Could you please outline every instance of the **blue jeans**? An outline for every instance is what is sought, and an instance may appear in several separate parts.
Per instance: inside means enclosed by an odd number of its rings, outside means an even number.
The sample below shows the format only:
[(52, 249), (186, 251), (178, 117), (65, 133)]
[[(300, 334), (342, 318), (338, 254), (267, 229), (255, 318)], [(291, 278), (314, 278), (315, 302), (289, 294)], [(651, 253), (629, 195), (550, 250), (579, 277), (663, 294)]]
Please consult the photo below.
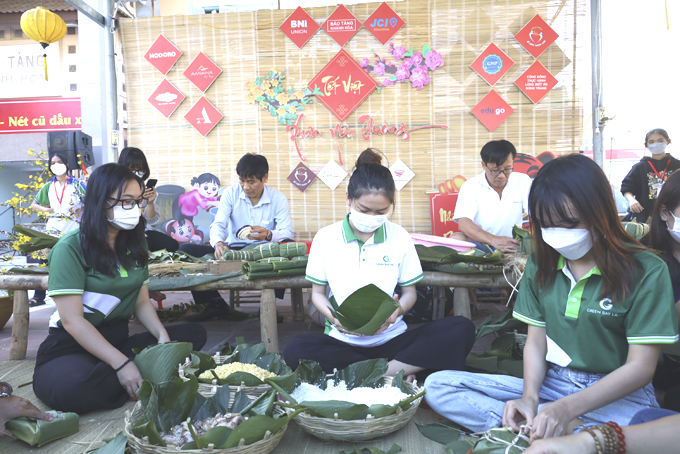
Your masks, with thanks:
[(657, 420), (668, 416), (677, 415), (678, 413), (674, 411), (666, 409), (655, 408), (653, 409), (648, 409), (642, 410), (634, 415), (629, 424), (630, 425), (634, 425), (641, 424)]
[[(500, 375), (479, 374), (454, 371), (442, 371), (430, 375), (425, 382), (426, 393), (425, 398), (429, 406), (439, 414), (475, 432), (482, 432), (501, 425), (504, 405), (507, 401), (521, 398), (523, 393), (523, 380), (515, 377)], [(539, 410), (546, 404), (560, 399), (589, 387), (606, 375), (594, 374), (558, 366), (550, 364), (539, 392)], [(651, 383), (619, 400), (580, 417), (585, 423), (603, 424), (611, 420), (625, 426), (638, 411), (649, 408), (659, 408)]]

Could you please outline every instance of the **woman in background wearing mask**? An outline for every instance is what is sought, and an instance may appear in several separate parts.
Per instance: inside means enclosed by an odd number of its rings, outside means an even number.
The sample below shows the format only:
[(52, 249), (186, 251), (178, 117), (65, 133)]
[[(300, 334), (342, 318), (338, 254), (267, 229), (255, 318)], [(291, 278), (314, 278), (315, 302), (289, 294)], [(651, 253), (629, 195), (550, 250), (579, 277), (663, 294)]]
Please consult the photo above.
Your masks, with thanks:
[[(116, 164), (106, 164), (97, 168), (91, 175), (85, 199), (81, 228), (62, 237), (50, 253), (49, 291), (57, 309), (50, 318), (48, 336), (39, 347), (33, 381), (34, 392), (46, 405), (57, 410), (82, 414), (101, 408), (118, 408), (130, 399), (136, 401), (142, 378), (132, 359), (134, 355), (132, 349), (173, 340), (193, 343), (193, 350), (201, 350), (206, 340), (206, 330), (199, 324), (186, 324), (163, 327), (149, 299), (148, 290), (148, 254), (144, 233), (145, 223), (141, 218), (141, 209), (149, 203), (143, 196), (143, 182), (126, 167)], [(128, 320), (133, 314), (149, 332), (128, 335)]]
[(425, 383), (427, 401), (434, 411), (478, 433), (500, 425), (519, 430), (522, 423), (533, 440), (565, 435), (581, 424), (600, 424), (612, 421), (624, 426), (639, 410), (658, 407), (651, 382), (662, 345), (675, 343), (678, 338), (678, 323), (668, 269), (665, 263), (624, 231), (618, 218), (613, 197), (605, 174), (592, 160), (582, 155), (572, 154), (547, 163), (538, 173), (529, 195), (530, 218), (534, 236), (534, 252), (527, 262), (513, 316), (528, 325), (528, 337), (523, 351), (524, 379), (507, 376), (445, 371), (431, 375)]
[[(284, 359), (293, 370), (298, 367), (299, 360), (316, 360), (327, 374), (356, 362), (376, 358), (390, 359), (387, 375), (394, 375), (403, 369), (407, 376), (423, 371), (428, 372), (446, 369), (462, 370), (465, 366), (465, 360), (474, 342), (475, 330), (473, 323), (464, 317), (448, 317), (408, 331), (402, 317), (416, 302), (415, 284), (423, 278), (421, 265), (412, 240), (404, 228), (387, 220), (394, 203), (395, 185), (390, 171), (382, 165), (380, 155), (369, 148), (360, 154), (348, 185), (347, 200), (350, 213), (341, 221), (319, 230), (313, 241), (306, 271), (306, 279), (312, 282), (312, 302), (321, 314), (327, 318), (325, 336), (307, 335), (298, 336), (284, 347)], [(394, 297), (399, 306), (374, 336), (362, 336), (348, 331), (331, 313), (330, 308), (341, 306), (344, 300), (355, 291), (369, 284), (373, 284)], [(401, 298), (394, 293), (397, 284), (402, 288)], [(330, 290), (329, 297), (326, 292), (328, 286)]]
[(643, 157), (639, 163), (635, 164), (622, 182), (621, 191), (630, 204), (630, 210), (623, 221), (630, 221), (636, 217), (637, 222), (645, 223), (653, 211), (656, 198), (668, 177), (680, 167), (680, 161), (666, 153), (666, 148), (671, 142), (668, 133), (662, 129), (653, 129), (646, 134), (645, 141), (645, 146), (651, 153), (651, 157)]
[[(54, 177), (40, 189), (30, 207), (34, 210), (43, 213), (50, 213), (46, 225), (46, 231), (58, 237), (79, 228), (76, 216), (82, 208), (82, 200), (85, 194), (86, 187), (85, 183), (70, 176), (70, 170), (68, 166), (68, 159), (65, 154), (55, 152), (50, 159), (50, 165), (49, 170)], [(31, 307), (43, 305), (46, 294), (45, 290), (36, 290), (34, 296), (28, 301)], [(44, 259), (39, 263), (47, 263)]]

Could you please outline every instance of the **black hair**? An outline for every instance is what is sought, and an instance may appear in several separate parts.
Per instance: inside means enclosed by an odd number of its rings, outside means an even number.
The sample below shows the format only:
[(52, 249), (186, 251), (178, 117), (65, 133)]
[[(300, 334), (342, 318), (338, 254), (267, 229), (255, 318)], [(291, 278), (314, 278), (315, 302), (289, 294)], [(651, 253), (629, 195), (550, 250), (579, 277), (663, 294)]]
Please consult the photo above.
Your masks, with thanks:
[(109, 228), (110, 224), (105, 211), (112, 206), (110, 199), (113, 193), (118, 200), (126, 183), (137, 183), (143, 192), (143, 181), (139, 178), (127, 167), (119, 164), (109, 163), (100, 166), (92, 172), (88, 182), (85, 198), (80, 230), (81, 249), (86, 263), (100, 273), (107, 275), (113, 275), (119, 264), (126, 269), (130, 269), (136, 266), (146, 266), (148, 259), (147, 245), (145, 235), (146, 222), (143, 215), (135, 228), (130, 230), (119, 230), (113, 250), (108, 245)]
[(268, 162), (265, 156), (252, 153), (246, 153), (239, 161), (236, 168), (236, 172), (238, 176), (244, 179), (249, 177), (253, 177), (261, 181), (268, 173), (269, 169)]
[(389, 169), (381, 164), (382, 159), (378, 151), (372, 148), (368, 148), (361, 153), (356, 162), (354, 170), (350, 178), (347, 191), (349, 200), (355, 200), (364, 195), (370, 193), (382, 193), (390, 202), (390, 204), (394, 204), (395, 194), (396, 190), (394, 180)]
[(49, 157), (49, 162), (48, 169), (50, 173), (53, 176), (57, 176), (52, 172), (51, 168), (52, 164), (52, 159), (57, 156), (66, 167), (67, 171), (66, 173), (67, 175), (71, 175), (71, 171), (67, 155), (61, 152), (54, 152), (56, 153), (51, 153)]
[(672, 237), (667, 228), (667, 223), (662, 219), (660, 215), (663, 210), (668, 210), (668, 217), (680, 204), (680, 172), (674, 172), (667, 180), (664, 184), (655, 203), (653, 213), (650, 219), (650, 231), (642, 240), (643, 243), (655, 250), (660, 252), (660, 256), (667, 264), (673, 282), (680, 282), (680, 264), (673, 254), (672, 246), (675, 241)]
[(557, 273), (558, 252), (547, 244), (542, 237), (542, 228), (559, 227), (573, 228), (581, 222), (590, 233), (593, 245), (592, 249), (595, 262), (599, 268), (603, 279), (602, 295), (611, 294), (614, 302), (620, 302), (633, 291), (634, 283), (638, 281), (634, 273), (642, 266), (634, 255), (645, 248), (625, 231), (620, 223), (611, 187), (604, 172), (592, 159), (580, 154), (570, 154), (558, 158), (544, 165), (538, 172), (531, 186), (529, 197), (529, 210), (532, 229), (534, 233), (534, 251), (537, 267), (537, 282), (542, 289), (550, 288)]
[(183, 226), (188, 222), (192, 227), (195, 231), (195, 226), (194, 226), (192, 221), (188, 219), (184, 218), (181, 218), (177, 220), (170, 220), (167, 224), (166, 228), (166, 232), (167, 232), (169, 236), (171, 233), (176, 233), (174, 226), (176, 222), (179, 228)]
[(511, 153), (513, 157), (513, 162), (517, 155), (517, 151), (515, 147), (511, 142), (501, 139), (503, 140), (496, 140), (486, 143), (482, 148), (480, 154), (482, 161), (486, 164), (493, 164), (500, 166), (505, 162)]
[(645, 139), (645, 144), (644, 142), (645, 147), (647, 147), (649, 138), (652, 134), (658, 134), (665, 138), (668, 143), (671, 143), (671, 140), (666, 130), (659, 128), (651, 130), (646, 134)]
[(220, 181), (218, 177), (210, 173), (204, 173), (196, 177), (192, 178), (191, 183), (192, 187), (195, 184), (212, 183), (212, 182), (216, 183), (219, 188), (220, 184)]
[(150, 175), (150, 169), (145, 155), (141, 149), (133, 147), (126, 147), (121, 152), (118, 160), (118, 164), (123, 165), (131, 169), (138, 169), (144, 172), (142, 179), (147, 180)]

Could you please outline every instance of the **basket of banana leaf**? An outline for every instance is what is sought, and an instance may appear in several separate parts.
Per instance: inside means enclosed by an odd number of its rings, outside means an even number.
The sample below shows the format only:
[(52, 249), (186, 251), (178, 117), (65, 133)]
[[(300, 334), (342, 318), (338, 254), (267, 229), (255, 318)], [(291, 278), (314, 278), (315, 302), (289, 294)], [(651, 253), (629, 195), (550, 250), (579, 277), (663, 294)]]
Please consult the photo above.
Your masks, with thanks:
[(362, 441), (373, 439), (395, 432), (407, 424), (415, 414), (425, 393), (425, 389), (414, 383), (405, 382), (402, 370), (394, 377), (385, 376), (388, 367), (386, 359), (375, 359), (355, 363), (342, 370), (330, 375), (325, 374), (317, 362), (309, 361), (301, 361), (298, 368), (294, 373), (283, 376), (264, 379), (281, 395), (285, 402), (277, 401), (277, 405), (284, 406), (289, 414), (301, 411), (295, 418), (295, 422), (305, 431), (323, 440)]
[(233, 394), (239, 390), (254, 398), (271, 389), (271, 385), (264, 382), (266, 378), (275, 377), (292, 373), (291, 369), (287, 366), (278, 353), (267, 353), (263, 344), (258, 344), (241, 349), (237, 349), (232, 355), (226, 356), (216, 355), (212, 356), (199, 352), (193, 352), (184, 364), (179, 365), (179, 377), (187, 381), (191, 376), (195, 376), (199, 383), (199, 392), (204, 396), (208, 397), (213, 395), (223, 386), (229, 386)]
[(199, 394), (197, 378), (193, 377), (186, 381), (174, 376), (167, 382), (155, 384), (145, 380), (139, 392), (140, 399), (132, 411), (126, 412), (124, 430), (131, 452), (141, 454), (165, 454), (178, 452), (199, 453), (210, 452), (222, 454), (268, 454), (277, 446), (286, 431), (288, 422), (296, 416), (293, 412), (288, 414), (274, 405), (276, 394), (272, 389), (255, 399), (249, 398), (244, 392), (237, 392), (233, 397), (228, 386), (222, 387), (212, 396), (207, 398)]

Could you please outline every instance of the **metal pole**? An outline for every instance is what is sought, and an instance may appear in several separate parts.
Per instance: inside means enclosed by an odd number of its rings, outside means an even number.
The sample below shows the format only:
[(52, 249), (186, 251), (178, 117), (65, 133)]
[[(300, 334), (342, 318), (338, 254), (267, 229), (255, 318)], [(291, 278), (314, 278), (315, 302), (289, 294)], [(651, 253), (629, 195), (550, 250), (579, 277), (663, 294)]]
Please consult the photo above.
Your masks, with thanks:
[(107, 125), (105, 133), (102, 136), (102, 155), (108, 154), (108, 162), (117, 162), (117, 149), (112, 144), (112, 132), (118, 130), (117, 111), (118, 102), (117, 89), (117, 83), (115, 57), (115, 41), (114, 37), (115, 21), (112, 15), (115, 14), (115, 0), (106, 0), (105, 4), (107, 9), (106, 24), (106, 36), (105, 41), (107, 48), (106, 52), (107, 70), (108, 76), (106, 82), (106, 95)]
[(592, 100), (593, 112), (592, 116), (593, 144), (593, 160), (602, 168), (604, 163), (603, 142), (603, 135), (604, 121), (601, 121), (604, 112), (603, 107), (603, 93), (601, 67), (602, 47), (601, 8), (601, 4), (600, 0), (591, 0), (591, 48)]

